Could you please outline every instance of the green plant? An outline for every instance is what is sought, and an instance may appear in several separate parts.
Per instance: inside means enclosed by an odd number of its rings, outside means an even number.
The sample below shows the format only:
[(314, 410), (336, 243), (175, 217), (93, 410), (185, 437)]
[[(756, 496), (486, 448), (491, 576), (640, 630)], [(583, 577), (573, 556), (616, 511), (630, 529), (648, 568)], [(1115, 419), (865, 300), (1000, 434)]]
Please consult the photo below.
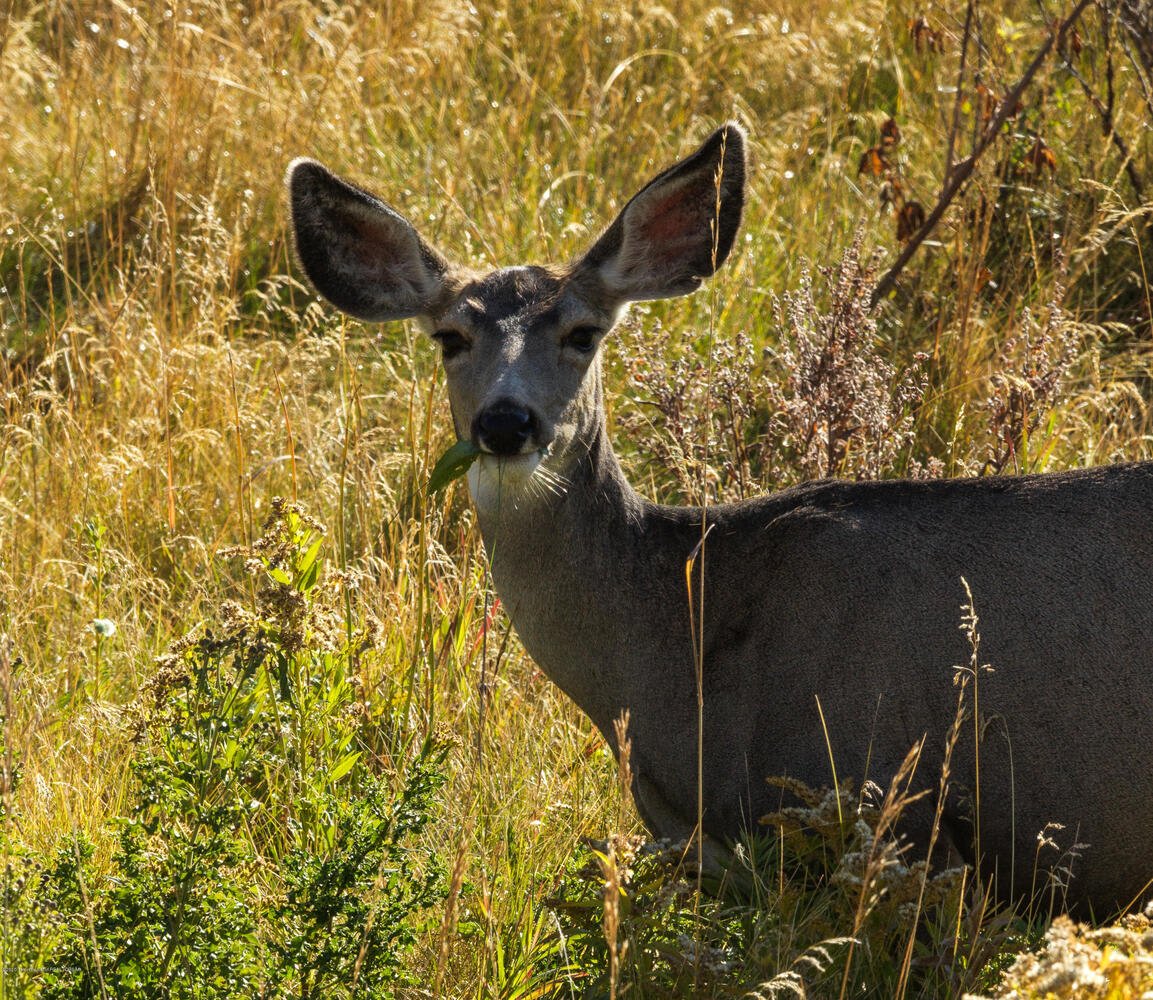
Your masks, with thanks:
[(365, 699), (357, 674), (372, 655), (372, 626), (344, 628), (338, 587), (321, 585), (321, 527), (294, 505), (276, 500), (262, 538), (242, 554), (258, 579), (253, 610), (229, 603), (221, 612), (218, 633), (205, 628), (181, 641), (162, 659), (138, 718), (133, 801), (120, 827), (109, 873), (93, 865), (93, 843), (78, 835), (64, 845), (41, 887), (64, 924), (60, 947), (45, 965), (44, 996), (247, 997), (387, 996), (403, 975), (401, 959), (421, 926), (421, 913), (442, 899), (442, 872), (435, 858), (414, 855), (410, 842), (427, 825), (442, 778), (444, 745), (424, 739), (403, 768), (374, 753), (384, 728), (400, 756), (388, 708)]
[(19, 662), (12, 663), (7, 638), (0, 635), (0, 997), (24, 996), (31, 988), (53, 929), (52, 915), (36, 892), (42, 869), (41, 861), (22, 844), (18, 836), (16, 797), (21, 775), (20, 763), (8, 739), (12, 684)]

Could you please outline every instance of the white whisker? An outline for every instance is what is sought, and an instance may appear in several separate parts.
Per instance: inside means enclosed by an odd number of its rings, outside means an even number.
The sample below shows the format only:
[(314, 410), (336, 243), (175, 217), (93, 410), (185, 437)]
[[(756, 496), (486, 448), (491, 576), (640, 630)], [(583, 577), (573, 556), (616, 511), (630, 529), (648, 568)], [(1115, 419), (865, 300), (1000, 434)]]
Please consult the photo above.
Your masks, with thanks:
[(548, 493), (558, 497), (563, 496), (571, 486), (571, 482), (563, 475), (547, 467), (543, 463), (537, 466), (529, 480), (529, 484), (535, 484), (537, 495), (544, 499)]

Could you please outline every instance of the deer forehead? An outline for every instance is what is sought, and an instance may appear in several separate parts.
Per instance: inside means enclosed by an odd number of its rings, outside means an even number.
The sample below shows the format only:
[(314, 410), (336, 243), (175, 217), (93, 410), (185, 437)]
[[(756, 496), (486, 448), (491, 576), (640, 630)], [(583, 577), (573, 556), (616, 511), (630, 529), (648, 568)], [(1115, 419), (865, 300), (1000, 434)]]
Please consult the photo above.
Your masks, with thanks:
[(563, 272), (541, 266), (518, 266), (499, 269), (465, 282), (440, 318), (441, 324), (502, 336), (510, 334), (547, 335), (550, 331), (582, 324), (610, 325), (613, 318), (597, 309), (582, 284)]

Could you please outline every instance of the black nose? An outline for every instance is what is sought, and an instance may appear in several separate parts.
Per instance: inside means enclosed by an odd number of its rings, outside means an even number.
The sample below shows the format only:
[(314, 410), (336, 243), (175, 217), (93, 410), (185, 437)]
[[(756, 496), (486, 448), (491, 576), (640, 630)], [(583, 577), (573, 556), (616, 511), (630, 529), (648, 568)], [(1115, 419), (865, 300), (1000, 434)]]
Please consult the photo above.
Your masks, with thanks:
[(510, 399), (500, 399), (477, 414), (473, 424), (473, 437), (478, 444), (495, 454), (519, 454), (527, 442), (536, 432), (536, 419), (529, 410)]
[(528, 409), (510, 400), (500, 400), (485, 408), (475, 418), (473, 432), (474, 439), (484, 448), (499, 456), (511, 456), (520, 454), (524, 446), (535, 433), (536, 423), (534, 416)]

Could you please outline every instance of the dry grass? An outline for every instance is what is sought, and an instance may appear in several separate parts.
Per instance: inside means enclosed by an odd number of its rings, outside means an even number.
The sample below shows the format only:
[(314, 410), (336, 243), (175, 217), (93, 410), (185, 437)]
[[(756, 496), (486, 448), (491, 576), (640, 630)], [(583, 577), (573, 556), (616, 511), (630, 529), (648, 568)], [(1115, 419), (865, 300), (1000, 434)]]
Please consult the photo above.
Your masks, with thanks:
[(1147, 996), (1153, 987), (1153, 933), (1149, 916), (1133, 913), (1111, 927), (1093, 929), (1062, 916), (1057, 918), (1047, 932), (1042, 951), (1022, 953), (1008, 971), (994, 996), (1016, 1000), (1076, 998), (1083, 1000), (1099, 998), (1138, 998)]
[[(334, 563), (357, 580), (359, 599), (382, 619), (389, 674), (377, 683), (414, 731), (441, 727), (458, 734), (436, 847), (455, 863), (453, 906), (412, 959), (449, 996), (529, 995), (556, 936), (538, 909), (583, 837), (621, 828), (613, 761), (599, 737), (522, 653), (491, 601), (477, 529), (461, 491), (427, 502), (417, 488), (450, 438), (433, 350), (402, 325), (372, 330), (339, 318), (297, 283), (287, 249), (279, 183), (289, 158), (306, 153), (378, 189), (456, 257), (480, 263), (561, 260), (584, 244), (642, 179), (730, 115), (750, 127), (754, 170), (743, 239), (709, 298), (637, 308), (626, 351), (609, 348), (619, 442), (639, 487), (664, 499), (689, 491), (707, 466), (717, 492), (741, 496), (809, 474), (1042, 469), (1153, 456), (1147, 412), (1150, 330), (1148, 213), (1072, 78), (1053, 65), (1042, 72), (1025, 112), (876, 316), (860, 317), (860, 289), (840, 291), (806, 275), (859, 245), (887, 260), (897, 249), (893, 218), (856, 165), (892, 112), (901, 120), (901, 181), (927, 205), (940, 185), (964, 5), (936, 8), (944, 52), (921, 52), (907, 28), (914, 6), (783, 2), (726, 8), (695, 0), (664, 5), (415, 3), (185, 2), (171, 8), (89, 0), (14, 3), (0, 25), (0, 327), (0, 677), (6, 744), (23, 771), (15, 820), (22, 844), (50, 854), (66, 830), (86, 829), (103, 853), (127, 792), (121, 714), (151, 676), (156, 654), (247, 584), (219, 550), (250, 541), (274, 494), (297, 497), (332, 529)], [(1114, 122), (1148, 188), (1153, 186), (1143, 67), (1092, 14), (1079, 69), (1097, 87), (1113, 59)], [(829, 387), (781, 386), (779, 359), (817, 358), (830, 328), (805, 321), (840, 302), (852, 322), (850, 384), (867, 388), (869, 413), (811, 417)], [(1010, 83), (1045, 29), (1035, 10), (996, 2), (981, 8), (983, 78)], [(705, 401), (691, 373), (710, 348), (728, 380), (728, 414), (702, 448), (694, 430)], [(1028, 168), (1034, 133), (1056, 153), (1055, 171)], [(637, 380), (643, 350), (669, 357)], [(93, 631), (94, 619), (115, 623), (112, 636)]]

